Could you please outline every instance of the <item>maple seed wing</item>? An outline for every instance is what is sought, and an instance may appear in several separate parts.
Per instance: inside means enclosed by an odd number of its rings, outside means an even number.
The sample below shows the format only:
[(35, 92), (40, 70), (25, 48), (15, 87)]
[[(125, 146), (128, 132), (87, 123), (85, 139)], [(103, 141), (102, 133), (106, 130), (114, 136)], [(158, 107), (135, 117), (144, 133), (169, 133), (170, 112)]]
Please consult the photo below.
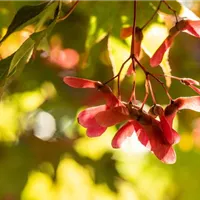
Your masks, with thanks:
[(67, 76), (63, 78), (63, 81), (68, 85), (74, 88), (96, 88), (99, 82), (86, 79), (79, 78), (75, 77), (71, 77)]
[(101, 112), (96, 115), (95, 118), (98, 124), (104, 127), (107, 127), (112, 126), (121, 122), (128, 119), (130, 117), (124, 113), (121, 112), (121, 107), (117, 107), (106, 111)]
[(176, 99), (175, 101), (178, 105), (178, 110), (187, 109), (193, 110), (197, 112), (200, 112), (200, 96), (193, 96), (191, 97), (181, 97)]
[(150, 60), (150, 65), (153, 67), (155, 67), (159, 65), (162, 61), (164, 55), (166, 51), (170, 48), (172, 44), (174, 39), (179, 32), (174, 32), (174, 33), (168, 36), (156, 51)]
[(93, 126), (94, 126), (94, 122), (96, 124), (95, 116), (99, 113), (106, 110), (106, 105), (102, 105), (100, 106), (88, 108), (84, 110), (78, 114), (78, 120), (79, 124), (86, 128)]
[(186, 22), (186, 30), (183, 32), (186, 32), (191, 35), (195, 37), (200, 37), (200, 20), (195, 21), (191, 20), (186, 20), (187, 24)]
[(112, 147), (115, 148), (120, 148), (122, 143), (126, 140), (126, 138), (131, 136), (132, 135), (134, 131), (134, 127), (132, 123), (130, 122), (128, 122), (120, 128), (115, 135), (112, 141)]

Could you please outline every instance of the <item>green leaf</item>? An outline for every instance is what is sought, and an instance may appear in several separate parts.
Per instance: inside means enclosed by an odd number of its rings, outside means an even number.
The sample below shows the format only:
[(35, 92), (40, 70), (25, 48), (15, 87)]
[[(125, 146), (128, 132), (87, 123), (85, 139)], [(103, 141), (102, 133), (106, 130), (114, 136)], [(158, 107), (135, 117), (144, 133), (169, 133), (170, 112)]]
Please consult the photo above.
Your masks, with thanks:
[(28, 57), (31, 53), (34, 47), (35, 43), (35, 41), (30, 38), (28, 39), (27, 39), (15, 54), (10, 64), (9, 73), (7, 74), (11, 74), (13, 71), (24, 57), (28, 58)]
[[(7, 80), (8, 79), (14, 75), (14, 74), (19, 75), (22, 71), (25, 65), (29, 60), (32, 54), (33, 50), (39, 46), (40, 42), (42, 42), (52, 30), (54, 27), (56, 23), (56, 21), (59, 16), (60, 12), (60, 8), (61, 4), (60, 3), (57, 7), (58, 9), (58, 13), (57, 11), (53, 21), (45, 30), (32, 34), (21, 46), (16, 52), (7, 58), (2, 60), (0, 64), (0, 82), (1, 82), (5, 83)], [(2, 68), (1, 66), (2, 64)]]
[[(1, 81), (5, 82), (7, 77), (13, 76), (16, 72), (21, 73), (22, 69), (23, 71), (24, 66), (29, 60), (32, 54), (33, 50), (37, 48), (38, 45), (39, 47), (40, 42), (44, 42), (43, 41), (52, 30), (56, 24), (56, 20), (57, 20), (60, 14), (61, 6), (61, 2), (60, 0), (58, 6), (57, 4), (58, 11), (54, 17), (54, 19), (52, 23), (44, 30), (36, 33), (33, 33), (21, 46), (16, 52), (7, 58), (2, 61), (3, 68), (2, 66), (2, 72), (0, 69), (0, 81)], [(6, 63), (6, 66), (4, 66), (5, 64), (3, 63)]]
[(14, 54), (12, 54), (12, 55), (2, 60), (0, 60), (0, 85), (2, 85), (4, 81), (4, 80), (7, 76), (9, 70), (10, 64), (13, 58)]
[(17, 30), (21, 29), (30, 24), (34, 23), (38, 18), (39, 17), (42, 21), (42, 16), (38, 16), (45, 10), (46, 12), (46, 8), (51, 7), (49, 6), (53, 3), (51, 2), (46, 2), (41, 4), (32, 6), (32, 5), (25, 6), (18, 10), (18, 11), (8, 28), (7, 32), (3, 38), (2, 38), (0, 42), (2, 42), (11, 34)]

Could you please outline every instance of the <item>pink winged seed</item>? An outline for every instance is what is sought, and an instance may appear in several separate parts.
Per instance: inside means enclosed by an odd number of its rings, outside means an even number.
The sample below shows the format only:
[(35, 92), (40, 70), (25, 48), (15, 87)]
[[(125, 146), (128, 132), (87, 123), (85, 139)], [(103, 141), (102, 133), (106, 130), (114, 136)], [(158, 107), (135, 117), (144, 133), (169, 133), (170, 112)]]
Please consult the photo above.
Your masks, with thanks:
[(169, 124), (172, 125), (174, 117), (175, 117), (176, 113), (180, 110), (185, 109), (189, 109), (198, 112), (200, 112), (200, 96), (194, 96), (190, 97), (180, 97), (174, 100), (172, 104), (168, 105), (165, 109), (165, 116)]
[(174, 163), (176, 160), (176, 155), (174, 150), (173, 149), (171, 144), (170, 144), (166, 141), (162, 131), (159, 126), (159, 122), (157, 121), (156, 121), (151, 125), (141, 125), (137, 122), (136, 121), (132, 121), (133, 124), (137, 135), (140, 142), (155, 154), (156, 157), (160, 160), (165, 163), (170, 164)]
[(198, 94), (200, 94), (200, 88), (198, 88), (193, 85), (187, 85)]
[(74, 77), (67, 76), (63, 78), (63, 81), (68, 85), (74, 88), (96, 88), (97, 86), (98, 83), (99, 85), (99, 82), (86, 79), (85, 79)]
[(100, 136), (105, 132), (107, 128), (105, 127), (101, 127), (100, 125), (96, 124), (94, 124), (94, 125), (88, 128), (87, 129), (86, 133), (88, 137), (96, 137)]
[(185, 29), (187, 29), (184, 31), (191, 35), (195, 37), (200, 37), (200, 20), (192, 21), (194, 20), (184, 20), (186, 21), (186, 25)]
[(169, 35), (160, 46), (156, 51), (152, 57), (151, 57), (150, 61), (150, 65), (153, 67), (155, 67), (159, 65), (162, 61), (163, 57), (165, 53), (171, 46), (173, 42), (173, 41), (177, 34), (173, 34), (175, 35)]
[(131, 122), (130, 120), (129, 122), (128, 122), (119, 129), (115, 135), (112, 141), (112, 147), (115, 148), (120, 148), (122, 143), (128, 138), (126, 137), (130, 137), (134, 132), (134, 127), (132, 123)]
[(186, 85), (194, 85), (199, 86), (200, 85), (198, 81), (190, 78), (181, 78), (181, 83), (182, 83)]
[(129, 119), (128, 112), (127, 114), (125, 110), (126, 108), (122, 106), (118, 106), (120, 107), (115, 107), (115, 108), (98, 113), (95, 117), (96, 120), (98, 124), (102, 126), (103, 127), (109, 127), (124, 121)]
[(161, 62), (163, 58), (164, 54), (171, 46), (174, 39), (181, 31), (184, 32), (185, 32), (195, 37), (200, 37), (200, 20), (195, 21), (191, 20), (181, 20), (170, 30), (170, 34), (169, 35), (164, 41), (154, 54), (150, 60), (150, 64), (153, 68), (154, 67), (158, 66)]
[(91, 127), (89, 126), (93, 126), (93, 123), (96, 123), (95, 116), (99, 113), (106, 110), (106, 105), (100, 105), (100, 106), (88, 108), (84, 110), (78, 114), (78, 120), (79, 124), (86, 128)]
[(164, 115), (160, 117), (160, 122), (161, 128), (163, 132), (163, 134), (168, 143), (172, 145), (173, 144), (178, 143), (180, 141), (180, 137), (178, 133), (174, 130), (172, 128), (168, 122), (165, 116)]
[(90, 137), (95, 137), (99, 136), (103, 133), (105, 132), (106, 128), (107, 127), (103, 127), (98, 124), (95, 119), (96, 114), (103, 111), (107, 109), (106, 105), (100, 105), (102, 106), (93, 107), (86, 109), (78, 114), (78, 120), (79, 124), (86, 128), (87, 128), (87, 135)]

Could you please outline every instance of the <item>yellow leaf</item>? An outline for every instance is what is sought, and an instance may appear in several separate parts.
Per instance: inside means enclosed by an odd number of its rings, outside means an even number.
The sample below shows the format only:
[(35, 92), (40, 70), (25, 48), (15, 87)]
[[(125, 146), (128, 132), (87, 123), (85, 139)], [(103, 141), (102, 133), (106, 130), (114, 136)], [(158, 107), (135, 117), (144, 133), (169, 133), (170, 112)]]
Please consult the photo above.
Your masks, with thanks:
[[(114, 77), (116, 75), (117, 75), (121, 67), (125, 60), (127, 60), (130, 55), (130, 51), (129, 46), (124, 43), (119, 39), (116, 38), (112, 36), (109, 36), (108, 43), (109, 56), (111, 61), (113, 72)], [(120, 78), (120, 80), (121, 82), (124, 78), (126, 74), (128, 68), (131, 62), (131, 60), (128, 61), (130, 62), (127, 62), (123, 70), (122, 71)], [(115, 84), (114, 89), (116, 89), (116, 85), (118, 84)], [(118, 79), (115, 79), (115, 83), (117, 80)]]

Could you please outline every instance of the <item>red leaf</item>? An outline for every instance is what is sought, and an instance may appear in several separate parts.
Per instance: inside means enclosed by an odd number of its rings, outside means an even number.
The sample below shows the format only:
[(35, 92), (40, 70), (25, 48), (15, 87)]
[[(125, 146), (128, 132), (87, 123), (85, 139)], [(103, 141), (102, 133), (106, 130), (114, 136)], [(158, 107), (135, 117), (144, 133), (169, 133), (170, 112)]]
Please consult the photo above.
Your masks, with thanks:
[(97, 88), (101, 83), (99, 82), (86, 79), (79, 78), (75, 77), (71, 77), (67, 76), (63, 78), (63, 81), (68, 85), (74, 88)]
[(59, 46), (54, 46), (56, 47), (51, 48), (49, 58), (48, 56), (48, 61), (62, 68), (71, 69), (75, 68), (79, 61), (79, 54), (74, 49), (66, 48), (68, 49), (63, 49)]
[(126, 140), (126, 138), (131, 136), (132, 135), (134, 131), (134, 127), (131, 121), (128, 122), (119, 129), (115, 135), (112, 141), (112, 147), (115, 148), (120, 148), (122, 143)]

